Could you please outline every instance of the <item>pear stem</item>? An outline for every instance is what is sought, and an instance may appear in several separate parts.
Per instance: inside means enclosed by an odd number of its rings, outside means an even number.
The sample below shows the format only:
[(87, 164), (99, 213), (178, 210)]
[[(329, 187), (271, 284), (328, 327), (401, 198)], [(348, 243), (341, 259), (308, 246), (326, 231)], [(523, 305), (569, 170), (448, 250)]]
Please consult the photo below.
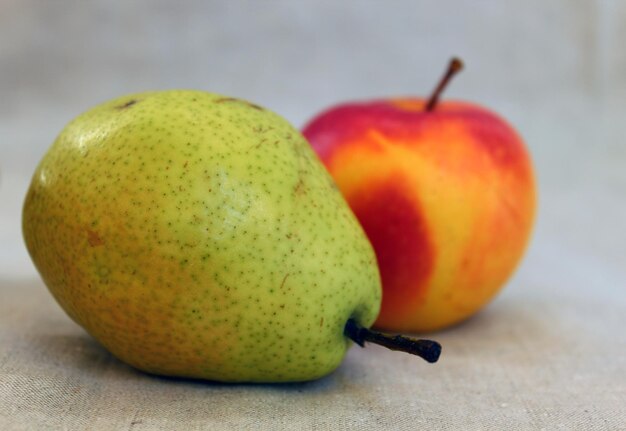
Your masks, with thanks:
[(437, 104), (439, 100), (441, 94), (448, 84), (452, 77), (463, 69), (463, 63), (458, 57), (453, 57), (450, 61), (448, 68), (444, 75), (431, 95), (426, 105), (425, 110), (428, 112), (433, 111)]
[(430, 340), (416, 339), (411, 338), (400, 335), (388, 335), (362, 327), (352, 319), (349, 319), (344, 329), (344, 334), (351, 339), (357, 344), (363, 348), (366, 341), (381, 345), (391, 350), (401, 351), (418, 356), (430, 363), (435, 363), (439, 358), (442, 348), (438, 342)]

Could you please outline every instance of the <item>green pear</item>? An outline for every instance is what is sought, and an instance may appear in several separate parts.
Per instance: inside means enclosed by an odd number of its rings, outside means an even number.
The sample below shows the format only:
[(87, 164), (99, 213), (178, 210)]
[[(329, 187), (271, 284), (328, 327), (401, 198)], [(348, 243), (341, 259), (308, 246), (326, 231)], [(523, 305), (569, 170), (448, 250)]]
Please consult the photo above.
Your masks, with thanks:
[(164, 91), (129, 95), (102, 104), (77, 117), (63, 130), (36, 169), (23, 209), (23, 231), (27, 248), (46, 285), (66, 313), (120, 360), (149, 373), (224, 381), (267, 382), (302, 381), (323, 377), (338, 366), (352, 342), (344, 333), (348, 321), (368, 328), (378, 315), (382, 292), (374, 253), (361, 228), (326, 171), (304, 138), (286, 120), (266, 109), (243, 100), (197, 91)]

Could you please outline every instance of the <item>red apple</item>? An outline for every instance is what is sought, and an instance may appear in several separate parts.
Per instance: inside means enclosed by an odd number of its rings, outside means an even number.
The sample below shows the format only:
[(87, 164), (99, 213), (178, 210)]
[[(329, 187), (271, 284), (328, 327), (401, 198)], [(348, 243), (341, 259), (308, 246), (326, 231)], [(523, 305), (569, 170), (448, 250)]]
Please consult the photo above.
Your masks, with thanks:
[(428, 100), (417, 98), (397, 98), (340, 104), (320, 114), (304, 128), (304, 133), (328, 169), (356, 215), (375, 249), (383, 283), (383, 304), (376, 326), (385, 330), (418, 332), (439, 329), (456, 323), (472, 315), (492, 299), (511, 275), (521, 258), (528, 242), (536, 211), (536, 186), (529, 154), (521, 138), (505, 120), (485, 108), (467, 102), (451, 101), (438, 102), (438, 98), (450, 77), (462, 67), (462, 63), (454, 58), (442, 81)]

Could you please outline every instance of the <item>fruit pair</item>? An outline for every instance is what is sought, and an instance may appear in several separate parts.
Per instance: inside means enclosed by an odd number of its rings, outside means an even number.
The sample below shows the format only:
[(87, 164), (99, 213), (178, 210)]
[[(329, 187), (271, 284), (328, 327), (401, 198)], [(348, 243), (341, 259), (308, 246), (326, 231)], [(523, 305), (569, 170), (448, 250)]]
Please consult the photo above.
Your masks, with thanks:
[[(195, 91), (166, 91), (127, 96), (102, 104), (79, 116), (65, 128), (37, 168), (24, 205), (23, 226), (26, 245), (43, 280), (64, 310), (117, 357), (136, 367), (152, 373), (227, 381), (294, 381), (318, 378), (337, 368), (350, 344), (371, 341), (417, 354), (434, 363), (441, 349), (435, 342), (386, 336), (368, 330), (380, 312), (381, 290), (376, 257), (356, 218), (306, 140), (280, 116), (243, 100)], [(376, 248), (377, 242), (367, 222), (364, 226)], [(338, 186), (346, 193), (346, 182), (339, 177)], [(359, 211), (349, 193), (347, 197), (359, 217)], [(385, 263), (377, 256), (385, 277)], [(376, 199), (389, 193), (373, 194)]]

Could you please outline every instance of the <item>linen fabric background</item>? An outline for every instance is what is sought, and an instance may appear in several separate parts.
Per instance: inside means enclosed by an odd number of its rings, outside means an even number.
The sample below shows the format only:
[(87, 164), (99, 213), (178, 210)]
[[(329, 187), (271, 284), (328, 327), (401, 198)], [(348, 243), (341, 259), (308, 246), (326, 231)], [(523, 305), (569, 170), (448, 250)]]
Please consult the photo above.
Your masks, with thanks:
[[(507, 429), (626, 430), (626, 100), (626, 3), (618, 0), (578, 1), (380, 1), (280, 0), (256, 1), (70, 1), (0, 0), (0, 430), (64, 429), (112, 430), (192, 429), (387, 429), (496, 430)], [(275, 110), (298, 126), (325, 107), (344, 100), (430, 93), (451, 55), (463, 57), (467, 68), (453, 81), (443, 97), (465, 99), (488, 106), (508, 119), (523, 135), (533, 156), (539, 184), (539, 212), (533, 239), (523, 263), (500, 296), (478, 315), (459, 326), (428, 335), (444, 344), (443, 356), (436, 365), (374, 346), (352, 349), (337, 372), (316, 382), (284, 385), (229, 385), (153, 377), (136, 371), (114, 359), (61, 311), (37, 275), (21, 240), (20, 216), (22, 201), (36, 164), (65, 124), (84, 109), (118, 95), (151, 89), (194, 88), (246, 98)]]

